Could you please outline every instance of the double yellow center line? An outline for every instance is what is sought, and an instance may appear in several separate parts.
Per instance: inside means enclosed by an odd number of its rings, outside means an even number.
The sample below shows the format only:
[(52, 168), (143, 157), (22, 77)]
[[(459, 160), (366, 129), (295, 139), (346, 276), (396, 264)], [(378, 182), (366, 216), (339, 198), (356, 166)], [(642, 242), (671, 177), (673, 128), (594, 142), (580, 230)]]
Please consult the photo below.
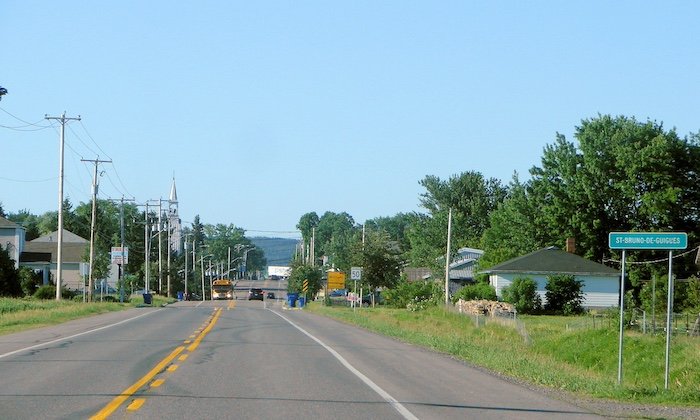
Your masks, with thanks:
[[(172, 361), (186, 349), (190, 353), (194, 351), (199, 345), (203, 339), (213, 328), (221, 313), (221, 308), (217, 308), (207, 325), (190, 344), (189, 340), (185, 342), (189, 346), (179, 346), (175, 349), (144, 376), (126, 389), (109, 403), (104, 408), (90, 418), (96, 420), (106, 419), (126, 401), (147, 384), (158, 374), (167, 369), (172, 370), (168, 368)], [(137, 402), (138, 407), (143, 404), (143, 399)], [(179, 360), (184, 360), (188, 354), (186, 354)]]

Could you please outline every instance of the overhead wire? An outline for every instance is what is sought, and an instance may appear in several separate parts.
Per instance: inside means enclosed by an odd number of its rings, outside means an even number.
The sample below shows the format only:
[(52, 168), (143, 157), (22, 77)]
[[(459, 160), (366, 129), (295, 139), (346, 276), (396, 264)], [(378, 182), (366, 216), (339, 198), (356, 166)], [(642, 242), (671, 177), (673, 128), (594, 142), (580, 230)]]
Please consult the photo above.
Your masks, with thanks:
[[(624, 263), (631, 265), (642, 265), (659, 263), (664, 262), (669, 262), (669, 257), (659, 259), (643, 261), (627, 261)], [(700, 249), (700, 245), (680, 254), (673, 255), (673, 259), (681, 258), (691, 253), (696, 252)], [(623, 262), (620, 260), (606, 258), (603, 258), (603, 262), (611, 262), (620, 264)]]
[[(16, 126), (14, 127), (10, 126), (0, 125), (0, 127), (14, 130), (19, 131), (37, 131), (47, 129), (51, 127), (51, 124), (41, 125), (38, 123), (45, 120), (42, 119), (34, 123), (29, 122), (18, 117), (1, 107), (0, 108), (3, 112), (15, 119), (25, 124), (21, 126)], [(37, 127), (36, 129), (26, 130), (21, 129), (28, 126)]]

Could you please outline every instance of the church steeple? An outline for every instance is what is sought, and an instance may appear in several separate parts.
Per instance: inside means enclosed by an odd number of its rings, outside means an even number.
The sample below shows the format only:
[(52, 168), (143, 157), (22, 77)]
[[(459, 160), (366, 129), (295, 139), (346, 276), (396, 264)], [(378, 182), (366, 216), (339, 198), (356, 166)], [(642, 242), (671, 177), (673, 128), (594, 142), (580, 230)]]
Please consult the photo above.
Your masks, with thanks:
[(181, 221), (178, 212), (178, 200), (174, 175), (173, 177), (168, 203), (168, 209), (169, 225), (171, 230), (170, 239), (170, 248), (179, 255), (182, 251), (182, 230)]
[(176, 189), (175, 178), (173, 177), (171, 189), (170, 193), (169, 200), (171, 203), (176, 203), (178, 202)]

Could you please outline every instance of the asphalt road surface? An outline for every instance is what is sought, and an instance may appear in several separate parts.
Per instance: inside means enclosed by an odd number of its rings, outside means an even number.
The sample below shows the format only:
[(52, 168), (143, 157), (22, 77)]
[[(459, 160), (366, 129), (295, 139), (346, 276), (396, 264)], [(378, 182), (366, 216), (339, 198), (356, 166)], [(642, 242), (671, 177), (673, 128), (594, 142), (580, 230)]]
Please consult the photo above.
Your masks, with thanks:
[(10, 419), (60, 418), (208, 418), (275, 419), (303, 418), (326, 419), (591, 419), (599, 417), (579, 407), (552, 398), (472, 368), (459, 361), (300, 310), (285, 310), (282, 301), (246, 301), (241, 295), (237, 301), (180, 302), (163, 308), (137, 308), (16, 334), (0, 336), (0, 417)]

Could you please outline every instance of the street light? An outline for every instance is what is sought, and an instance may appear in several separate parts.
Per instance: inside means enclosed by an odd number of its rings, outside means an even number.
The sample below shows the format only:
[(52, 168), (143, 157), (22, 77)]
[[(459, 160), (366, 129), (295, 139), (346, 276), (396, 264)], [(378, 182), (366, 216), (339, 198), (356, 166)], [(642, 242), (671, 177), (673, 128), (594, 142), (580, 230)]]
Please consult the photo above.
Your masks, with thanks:
[(202, 301), (205, 301), (205, 281), (204, 264), (204, 259), (206, 258), (213, 257), (213, 254), (210, 254), (200, 257), (200, 267), (202, 275), (201, 277), (202, 295)]

